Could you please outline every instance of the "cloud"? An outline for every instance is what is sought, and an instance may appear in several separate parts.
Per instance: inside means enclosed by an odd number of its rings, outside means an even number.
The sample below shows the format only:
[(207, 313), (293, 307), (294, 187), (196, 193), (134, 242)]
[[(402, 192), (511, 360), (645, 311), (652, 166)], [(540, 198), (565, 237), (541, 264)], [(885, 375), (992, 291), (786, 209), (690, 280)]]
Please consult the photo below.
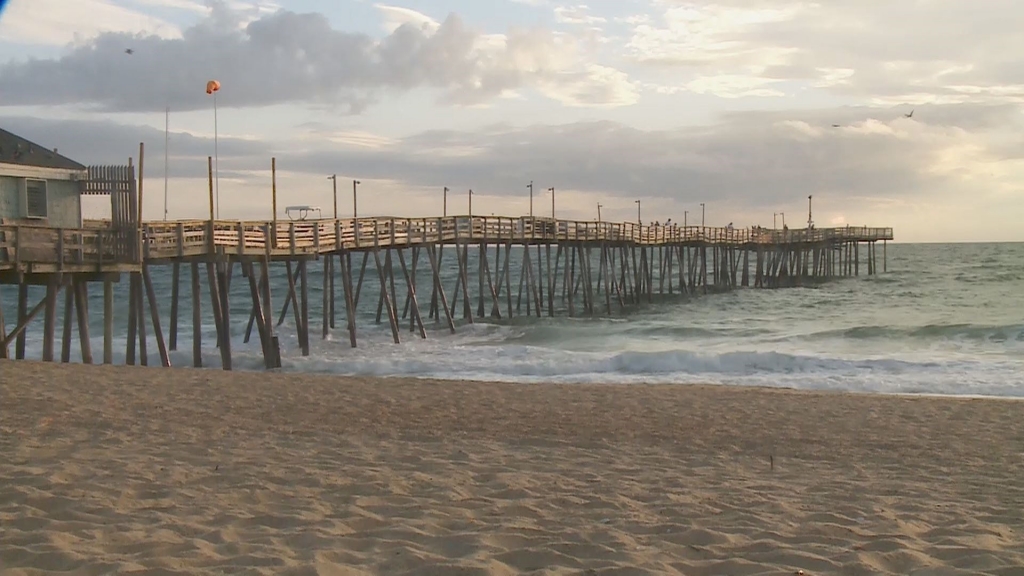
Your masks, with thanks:
[[(244, 23), (243, 15), (215, 2), (209, 17), (173, 38), (110, 31), (78, 45), (60, 59), (11, 61), (0, 66), (0, 102), (6, 105), (41, 105), (82, 104), (104, 111), (156, 111), (168, 104), (178, 110), (192, 110), (210, 105), (202, 87), (211, 77), (221, 81), (220, 105), (237, 107), (292, 103), (334, 105), (347, 112), (359, 112), (384, 93), (429, 88), (441, 91), (441, 101), (458, 104), (478, 104), (519, 89), (541, 88), (543, 93), (570, 105), (626, 105), (637, 100), (625, 73), (585, 63), (571, 38), (542, 30), (511, 30), (502, 36), (485, 36), (469, 28), (453, 13), (439, 23), (411, 10), (382, 6), (386, 24), (394, 30), (379, 42), (365, 34), (333, 30), (324, 15), (279, 11)], [(124, 54), (128, 46), (135, 51), (131, 56)]]
[(635, 62), (663, 74), (668, 88), (687, 89), (729, 97), (736, 95), (735, 85), (764, 86), (764, 90), (743, 95), (794, 96), (811, 87), (879, 106), (889, 106), (900, 103), (1024, 102), (1024, 70), (1017, 62), (1017, 55), (1024, 49), (1024, 36), (1019, 33), (1024, 20), (1018, 3), (1011, 0), (986, 1), (984, 9), (958, 0), (930, 0), (926, 2), (893, 2), (885, 0), (805, 2), (792, 0), (724, 0), (716, 2), (673, 0), (652, 0), (653, 16), (643, 15), (622, 20), (631, 26), (631, 36), (625, 47), (626, 55)]
[(571, 6), (558, 6), (554, 8), (555, 20), (561, 23), (591, 26), (596, 26), (606, 22), (606, 18), (599, 16), (592, 15), (588, 6), (582, 4)]
[[(103, 33), (121, 33), (125, 34), (144, 33), (165, 39), (180, 38), (181, 32), (177, 26), (164, 20), (117, 4), (108, 0), (12, 0), (0, 21), (0, 40), (14, 43), (61, 46), (73, 42), (80, 42)], [(158, 0), (164, 3), (171, 0)]]
[[(432, 130), (404, 138), (387, 138), (364, 132), (333, 129), (315, 122), (298, 127), (299, 136), (272, 142), (221, 138), (221, 186), (236, 186), (238, 194), (222, 202), (223, 209), (245, 213), (249, 191), (268, 187), (269, 158), (276, 155), (278, 170), (293, 177), (295, 198), (317, 198), (323, 188), (323, 176), (333, 173), (363, 180), (368, 212), (419, 216), (417, 204), (396, 203), (395, 199), (447, 186), (454, 190), (475, 189), (483, 211), (521, 213), (525, 182), (532, 180), (543, 189), (554, 185), (560, 192), (559, 213), (566, 217), (592, 217), (594, 201), (604, 203), (607, 217), (628, 218), (633, 199), (643, 198), (645, 209), (681, 220), (682, 211), (707, 202), (711, 222), (769, 223), (773, 211), (792, 211), (791, 218), (806, 208), (806, 196), (813, 193), (822, 224), (836, 218), (854, 224), (897, 225), (901, 239), (949, 239), (992, 238), (993, 231), (1020, 239), (1012, 215), (1024, 210), (1024, 148), (1019, 137), (1024, 121), (1016, 107), (1007, 105), (919, 106), (913, 119), (904, 118), (902, 111), (854, 107), (813, 111), (735, 112), (702, 127), (644, 131), (606, 120), (546, 126), (494, 125), (471, 131)], [(3, 118), (0, 125), (86, 163), (114, 162), (136, 152), (138, 140), (147, 141), (147, 176), (162, 178), (162, 131), (103, 122), (55, 122), (39, 119)], [(210, 139), (171, 133), (171, 178), (195, 179), (181, 195), (193, 194), (201, 205), (207, 156), (212, 150)]]

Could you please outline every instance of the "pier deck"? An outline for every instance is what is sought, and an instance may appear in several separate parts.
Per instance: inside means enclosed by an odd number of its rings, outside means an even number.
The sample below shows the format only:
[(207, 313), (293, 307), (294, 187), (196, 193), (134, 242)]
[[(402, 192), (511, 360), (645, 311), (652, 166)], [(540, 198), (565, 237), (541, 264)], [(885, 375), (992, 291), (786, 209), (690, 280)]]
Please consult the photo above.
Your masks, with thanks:
[[(19, 286), (13, 328), (8, 331), (0, 293), (0, 358), (6, 358), (13, 343), (16, 358), (25, 358), (26, 327), (43, 311), (43, 360), (54, 360), (58, 293), (65, 291), (62, 361), (70, 360), (72, 324), (77, 324), (83, 362), (92, 362), (87, 290), (89, 283), (103, 282), (104, 309), (103, 362), (111, 363), (114, 315), (113, 284), (128, 274), (126, 362), (147, 361), (147, 330), (152, 330), (163, 366), (170, 366), (168, 352), (177, 349), (180, 267), (187, 266), (191, 280), (193, 365), (202, 366), (202, 264), (223, 368), (231, 369), (231, 280), (236, 264), (248, 282), (246, 343), (256, 327), (268, 369), (281, 366), (281, 348), (275, 332), (291, 309), (301, 354), (309, 355), (308, 262), (320, 261), (322, 334), (326, 339), (337, 322), (336, 299), (341, 296), (350, 344), (356, 347), (356, 318), (369, 262), (375, 275), (376, 324), (388, 320), (395, 344), (401, 342), (399, 319), (408, 319), (409, 331), (427, 337), (417, 297), (417, 283), (430, 291), (427, 317), (455, 332), (459, 306), (464, 323), (487, 317), (501, 319), (521, 314), (524, 301), (527, 315), (614, 313), (664, 295), (690, 295), (747, 286), (773, 288), (859, 275), (864, 250), (868, 274), (878, 273), (875, 243), (883, 242), (882, 269), (886, 267), (885, 243), (893, 239), (892, 228), (858, 227), (787, 229), (655, 226), (624, 223), (465, 215), (434, 218), (377, 218), (268, 221), (191, 220), (148, 222), (130, 229), (104, 221), (87, 221), (81, 229), (61, 229), (0, 221), (0, 285)], [(271, 298), (270, 268), (284, 264), (289, 287), (276, 323)], [(150, 274), (150, 266), (172, 267), (171, 294), (157, 296)], [(47, 292), (35, 307), (29, 308), (29, 286), (45, 286)], [(442, 262), (445, 253), (455, 252), (458, 271), (445, 275)], [(160, 313), (160, 303), (169, 300), (170, 313)], [(168, 342), (160, 323), (169, 318)], [(421, 255), (426, 255), (428, 269), (418, 268)], [(353, 255), (361, 254), (361, 264), (353, 264)]]

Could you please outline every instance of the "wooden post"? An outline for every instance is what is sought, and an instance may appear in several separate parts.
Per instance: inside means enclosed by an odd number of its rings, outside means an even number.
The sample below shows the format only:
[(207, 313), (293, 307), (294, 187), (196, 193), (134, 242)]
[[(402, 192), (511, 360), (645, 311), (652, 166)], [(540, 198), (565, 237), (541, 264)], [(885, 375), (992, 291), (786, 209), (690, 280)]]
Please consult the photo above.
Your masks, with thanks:
[(144, 143), (140, 142), (139, 149), (138, 179), (137, 188), (137, 221), (138, 253), (138, 261), (140, 264), (143, 260), (143, 244), (144, 240), (143, 235), (143, 193), (144, 153)]
[(380, 283), (381, 296), (383, 300), (384, 307), (386, 307), (393, 336), (394, 343), (399, 345), (400, 341), (399, 329), (396, 314), (388, 290), (388, 286), (382, 262), (379, 253), (379, 249), (375, 246), (373, 249), (373, 253)]
[(5, 339), (0, 344), (0, 348), (6, 348), (21, 335), (23, 335), (27, 326), (43, 308), (47, 301), (45, 296), (38, 304), (29, 311), (27, 310), (24, 318), (19, 320), (13, 331), (6, 335)]
[[(24, 326), (29, 313), (28, 306), (28, 286), (23, 277), (19, 280), (18, 294), (17, 317), (17, 326)], [(24, 359), (26, 350), (26, 338), (25, 331), (23, 330), (16, 336), (15, 353), (15, 359)]]
[(261, 264), (261, 281), (263, 286), (262, 299), (262, 304), (264, 308), (264, 318), (267, 335), (273, 356), (273, 368), (280, 368), (282, 364), (278, 337), (274, 333), (274, 325), (271, 321), (273, 309), (272, 302), (272, 296), (269, 273), (270, 263), (269, 257), (265, 256)]
[(203, 366), (202, 355), (202, 334), (201, 299), (200, 270), (198, 262), (193, 261), (190, 268), (192, 303), (193, 353), (193, 365), (198, 368)]
[(136, 315), (137, 327), (139, 339), (139, 359), (142, 366), (148, 366), (148, 353), (147, 349), (148, 343), (145, 320), (144, 291), (141, 273), (132, 273), (135, 284), (133, 295), (134, 308), (136, 309)]
[(72, 322), (72, 318), (75, 306), (75, 302), (73, 289), (74, 281), (72, 277), (72, 280), (65, 284), (63, 288), (65, 293), (62, 341), (61, 362), (66, 363), (70, 362), (71, 341), (73, 329)]
[(340, 256), (342, 280), (346, 310), (346, 315), (347, 327), (349, 332), (351, 348), (356, 348), (357, 344), (356, 335), (355, 308), (355, 304), (352, 292), (353, 292), (351, 269), (351, 252), (345, 251)]
[(57, 298), (61, 283), (57, 278), (51, 276), (47, 283), (45, 300), (44, 323), (44, 334), (42, 358), (43, 361), (52, 362), (54, 359), (54, 345), (56, 318), (56, 306)]
[(407, 265), (404, 256), (403, 249), (399, 248), (397, 251), (400, 264), (408, 290), (411, 306), (411, 310), (412, 320), (418, 325), (421, 338), (426, 339), (425, 328), (421, 316), (417, 300), (415, 283)]
[(217, 329), (218, 337), (218, 346), (221, 354), (222, 366), (223, 370), (231, 370), (230, 336), (227, 332), (222, 312), (222, 299), (220, 287), (220, 276), (217, 270), (217, 264), (211, 260), (206, 263), (212, 310)]
[(3, 302), (2, 293), (0, 293), (0, 359), (7, 359), (9, 355), (8, 350), (9, 346), (5, 343), (7, 336), (5, 320), (3, 310)]
[(104, 278), (103, 283), (103, 306), (104, 336), (103, 363), (108, 365), (113, 363), (113, 329), (114, 323), (113, 315), (114, 311), (113, 302), (113, 282), (108, 278)]
[(265, 367), (269, 369), (276, 367), (274, 353), (271, 344), (271, 339), (267, 329), (268, 323), (264, 313), (266, 309), (262, 302), (261, 291), (256, 280), (254, 267), (251, 261), (246, 261), (242, 263), (243, 271), (243, 275), (248, 278), (248, 282), (250, 290), (250, 294), (253, 301), (253, 309), (255, 316), (255, 320), (259, 333), (264, 356)]
[(322, 339), (326, 340), (330, 333), (330, 289), (331, 269), (330, 265), (331, 255), (327, 254), (322, 259), (323, 266), (322, 267), (322, 326)]
[(310, 352), (308, 315), (308, 285), (307, 260), (302, 260), (298, 263), (300, 276), (300, 306), (301, 326), (297, 326), (299, 329), (299, 340), (303, 356), (308, 356)]
[(156, 295), (151, 279), (147, 265), (143, 264), (141, 273), (150, 309), (153, 330), (157, 344), (162, 366), (165, 367), (170, 367), (169, 355), (167, 350), (162, 332)]
[(222, 347), (227, 349), (229, 371), (232, 365), (231, 356), (230, 307), (230, 286), (233, 267), (233, 263), (229, 260), (221, 263), (219, 274), (219, 278), (221, 305), (221, 310), (220, 312), (224, 334), (224, 339)]
[(135, 277), (134, 273), (128, 273), (128, 320), (126, 350), (126, 365), (136, 365), (136, 350), (138, 334), (137, 333), (138, 328), (137, 311), (135, 305)]
[(436, 294), (445, 314), (446, 320), (451, 333), (454, 334), (455, 330), (454, 322), (448, 304), (447, 299), (444, 293), (439, 270), (439, 260), (438, 256), (435, 252), (435, 245), (429, 245), (427, 250), (432, 270), (433, 281)]
[(272, 248), (276, 249), (277, 217), (277, 199), (276, 176), (276, 158), (272, 158), (271, 168), (272, 170), (272, 228), (270, 237), (265, 240), (271, 243)]
[(171, 351), (177, 351), (178, 316), (179, 312), (179, 291), (180, 269), (180, 261), (175, 261), (172, 265), (172, 272), (171, 301), (169, 327), (169, 338), (168, 349)]

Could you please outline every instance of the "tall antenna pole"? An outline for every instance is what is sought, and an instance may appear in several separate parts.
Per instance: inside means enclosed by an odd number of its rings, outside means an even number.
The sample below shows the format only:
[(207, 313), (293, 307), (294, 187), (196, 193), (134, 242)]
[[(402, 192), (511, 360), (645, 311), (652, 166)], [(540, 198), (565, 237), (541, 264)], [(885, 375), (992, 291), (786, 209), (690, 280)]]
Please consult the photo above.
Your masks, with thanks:
[(169, 105), (165, 110), (165, 155), (164, 178), (164, 221), (166, 221), (168, 217), (168, 176), (169, 154)]
[(215, 135), (215, 180), (216, 188), (215, 186), (216, 202), (216, 218), (219, 219), (219, 150), (218, 133), (217, 110), (217, 92), (213, 92), (214, 102)]

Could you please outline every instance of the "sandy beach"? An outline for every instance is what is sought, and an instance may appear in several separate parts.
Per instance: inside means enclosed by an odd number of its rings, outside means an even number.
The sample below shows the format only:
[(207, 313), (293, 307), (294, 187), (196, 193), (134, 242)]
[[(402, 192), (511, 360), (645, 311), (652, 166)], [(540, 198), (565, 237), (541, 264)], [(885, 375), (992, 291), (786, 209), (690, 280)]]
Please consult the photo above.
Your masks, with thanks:
[(735, 575), (775, 574), (1024, 575), (1024, 404), (1017, 401), (884, 396), (711, 386), (481, 384), (175, 369), (82, 366), (0, 361), (0, 574), (72, 573), (221, 574), (644, 574)]

